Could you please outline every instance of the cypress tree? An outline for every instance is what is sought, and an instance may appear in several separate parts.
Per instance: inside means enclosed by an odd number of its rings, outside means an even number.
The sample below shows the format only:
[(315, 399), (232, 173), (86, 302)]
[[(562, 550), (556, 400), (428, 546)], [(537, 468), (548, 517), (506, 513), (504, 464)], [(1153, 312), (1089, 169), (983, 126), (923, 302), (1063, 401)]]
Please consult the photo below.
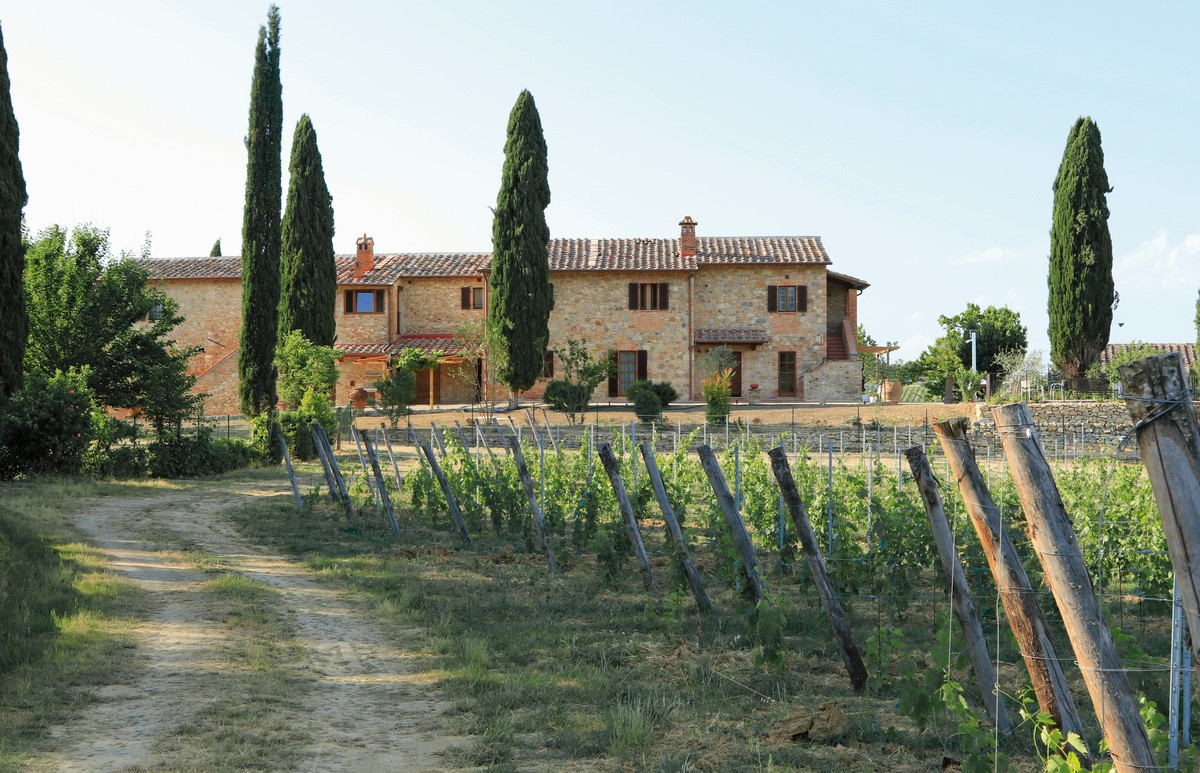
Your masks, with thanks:
[(333, 345), (335, 336), (336, 270), (333, 245), (334, 223), (331, 199), (326, 183), (316, 134), (309, 116), (305, 113), (298, 121), (293, 138), (287, 204), (282, 223), (281, 263), (282, 267), (282, 291), (279, 312), (279, 337), (281, 341), (291, 330), (299, 330), (309, 342), (326, 346)]
[(1112, 190), (1105, 171), (1100, 131), (1093, 120), (1081, 117), (1077, 119), (1070, 133), (1054, 186), (1054, 206), (1048, 281), (1049, 290), (1048, 311), (1052, 361), (1068, 380), (1081, 378), (1108, 345), (1115, 293), (1112, 271), (1112, 244), (1107, 222), (1109, 217), (1106, 195)]
[(259, 27), (249, 117), (249, 131), (246, 141), (248, 159), (242, 241), (243, 320), (239, 338), (239, 395), (243, 414), (254, 416), (273, 410), (276, 400), (276, 369), (274, 363), (280, 290), (280, 233), (282, 100), (280, 79), (279, 10), (273, 5), (269, 7), (267, 27)]
[(222, 257), (221, 239), (219, 237), (214, 243), (210, 251), (209, 257)]
[(549, 279), (548, 245), (549, 233), (544, 211), (550, 201), (546, 145), (539, 116), (532, 96), (526, 89), (519, 96), (510, 114), (501, 184), (493, 220), (493, 249), (488, 316), (488, 330), (500, 344), (497, 378), (516, 394), (531, 387), (541, 375), (549, 335), (548, 322), (553, 303)]
[(28, 199), (19, 156), (19, 130), (12, 106), (6, 52), (0, 30), (0, 306), (3, 310), (4, 321), (0, 326), (0, 401), (22, 386), (23, 361), (28, 331), (28, 325), (22, 281), (24, 270), (24, 247), (22, 235), (22, 211)]

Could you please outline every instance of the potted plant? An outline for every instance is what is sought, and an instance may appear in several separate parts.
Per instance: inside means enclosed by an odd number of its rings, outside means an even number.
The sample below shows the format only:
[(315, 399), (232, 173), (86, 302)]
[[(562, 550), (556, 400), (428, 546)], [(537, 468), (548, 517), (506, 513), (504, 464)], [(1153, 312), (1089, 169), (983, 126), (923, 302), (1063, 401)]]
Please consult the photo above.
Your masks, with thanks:
[(753, 382), (749, 384), (748, 401), (751, 405), (756, 404), (761, 400), (760, 384)]

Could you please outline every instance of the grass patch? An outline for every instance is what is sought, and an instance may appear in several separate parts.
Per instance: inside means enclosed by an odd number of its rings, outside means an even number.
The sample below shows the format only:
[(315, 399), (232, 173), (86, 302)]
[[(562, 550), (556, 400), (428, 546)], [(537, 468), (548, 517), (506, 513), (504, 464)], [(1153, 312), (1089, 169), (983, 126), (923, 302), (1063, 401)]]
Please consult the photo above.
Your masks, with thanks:
[(17, 770), (39, 749), (46, 745), (48, 728), (62, 722), (93, 700), (93, 689), (129, 677), (138, 662), (132, 632), (135, 622), (147, 611), (150, 599), (133, 585), (110, 572), (100, 551), (81, 542), (67, 515), (88, 498), (139, 492), (139, 487), (99, 483), (73, 478), (47, 478), (0, 485), (0, 770)]

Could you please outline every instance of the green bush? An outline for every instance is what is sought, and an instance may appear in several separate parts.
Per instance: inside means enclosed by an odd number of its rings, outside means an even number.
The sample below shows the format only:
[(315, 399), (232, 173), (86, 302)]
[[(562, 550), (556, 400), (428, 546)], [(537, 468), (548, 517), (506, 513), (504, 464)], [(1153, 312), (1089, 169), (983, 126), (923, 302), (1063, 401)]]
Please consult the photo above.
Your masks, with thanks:
[(310, 427), (313, 422), (319, 422), (326, 427), (332, 426), (336, 421), (334, 410), (328, 399), (323, 394), (309, 390), (303, 398), (298, 410), (280, 412), (278, 417), (283, 435), (292, 458), (299, 460), (308, 460), (317, 458), (316, 449), (313, 442)]
[(728, 368), (714, 373), (702, 381), (701, 386), (706, 405), (705, 417), (707, 423), (720, 423), (726, 421), (730, 413), (732, 404), (732, 379), (733, 371)]
[(570, 414), (577, 414), (586, 411), (593, 389), (586, 384), (578, 383), (556, 378), (547, 383), (543, 397), (543, 401), (553, 410)]
[(48, 473), (78, 473), (82, 468), (83, 456), (91, 440), (93, 431), (92, 420), (93, 404), (92, 393), (87, 384), (87, 370), (72, 370), (66, 373), (58, 372), (51, 378), (36, 372), (26, 374), (24, 385), (0, 409), (0, 479)]
[(653, 389), (645, 388), (636, 392), (633, 396), (633, 401), (635, 413), (639, 420), (648, 423), (656, 422), (662, 420), (662, 403), (657, 393)]
[(246, 467), (256, 460), (256, 454), (251, 445), (240, 439), (212, 439), (211, 434), (206, 428), (191, 436), (165, 437), (154, 441), (147, 446), (149, 475), (158, 478), (183, 478), (218, 474)]
[(625, 394), (637, 405), (637, 395), (646, 390), (653, 392), (658, 398), (660, 406), (660, 412), (679, 398), (678, 393), (671, 383), (666, 381), (654, 382), (647, 380), (639, 380), (630, 385)]

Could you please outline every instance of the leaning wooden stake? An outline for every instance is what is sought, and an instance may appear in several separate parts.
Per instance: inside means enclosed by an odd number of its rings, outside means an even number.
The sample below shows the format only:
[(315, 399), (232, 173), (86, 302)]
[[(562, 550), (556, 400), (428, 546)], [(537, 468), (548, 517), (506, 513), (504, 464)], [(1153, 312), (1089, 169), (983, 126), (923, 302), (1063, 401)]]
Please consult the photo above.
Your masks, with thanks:
[(922, 498), (949, 587), (954, 612), (964, 636), (969, 655), (976, 675), (982, 700), (997, 729), (1007, 735), (1012, 728), (991, 658), (988, 652), (978, 612), (970, 597), (965, 575), (938, 489), (928, 460), (922, 448), (915, 445), (904, 452)]
[(499, 472), (500, 470), (500, 464), (496, 455), (490, 446), (487, 439), (482, 426), (476, 423), (475, 428), (478, 439), (488, 455), (494, 468)]
[(1123, 665), (1103, 617), (1074, 531), (1045, 458), (1027, 404), (1020, 403), (993, 408), (993, 415), (1026, 518), (1030, 535), (1063, 620), (1117, 770), (1128, 771), (1155, 769), (1157, 764), (1139, 708), (1123, 671)]
[(714, 452), (708, 445), (701, 445), (698, 451), (703, 468), (716, 497), (718, 506), (726, 520), (740, 555), (747, 581), (756, 603), (765, 600), (768, 592), (765, 582), (760, 574), (756, 554), (743, 520), (726, 482)]
[(696, 601), (699, 612), (708, 613), (712, 608), (700, 577), (693, 564), (688, 547), (687, 541), (668, 496), (657, 465), (653, 450), (648, 442), (643, 442), (640, 447), (647, 473), (660, 508), (667, 523), (678, 550), (681, 564)]
[(861, 693), (868, 681), (868, 674), (833, 586), (830, 580), (805, 507), (801, 499), (784, 450), (780, 447), (774, 447), (768, 451), (775, 477), (780, 486), (794, 525), (806, 555), (812, 576), (839, 647), (854, 690)]
[[(365, 456), (363, 446), (360, 440), (360, 433), (355, 425), (350, 428), (350, 433), (355, 442), (356, 448), (363, 474), (366, 479), (367, 486), (373, 498), (376, 498), (374, 487), (374, 483)], [(377, 510), (379, 505), (377, 498), (376, 499)]]
[(393, 531), (398, 533), (400, 529), (392, 504), (390, 497), (385, 485), (376, 450), (367, 437), (363, 434), (362, 439), (369, 460), (376, 484), (376, 489), (379, 493), (386, 516)]
[(310, 432), (319, 460), (321, 463), (329, 494), (333, 502), (340, 503), (339, 494), (333, 474), (325, 454), (325, 450), (315, 426), (310, 425)]
[(421, 449), (429, 463), (430, 467), (442, 490), (446, 500), (450, 514), (455, 524), (464, 545), (469, 546), (471, 543), (463, 517), (453, 492), (435, 456), (431, 444), (422, 444)]
[(992, 498), (966, 435), (968, 421), (962, 417), (934, 424), (934, 430), (949, 464), (996, 583), (1010, 626), (1024, 659), (1041, 710), (1050, 714), (1064, 735), (1072, 732), (1083, 738), (1083, 727), (1070, 691), (1069, 684), (1051, 640), (1047, 624), (1019, 555), (1002, 523), (1000, 511)]
[(443, 458), (448, 454), (444, 442), (444, 431), (439, 433), (439, 430), (435, 422), (431, 421), (430, 428), (431, 438), (431, 442), (435, 443), (438, 447), (439, 451)]
[(286, 468), (292, 487), (298, 510), (303, 511), (303, 499), (301, 494), (299, 485), (290, 457), (286, 441), (283, 435), (282, 429), (277, 426), (277, 432)]
[(381, 423), (382, 436), (392, 465), (397, 486), (398, 493), (403, 491), (403, 477), (399, 469), (397, 461), (388, 433), (388, 429), (385, 423)]
[(344, 505), (348, 521), (354, 519), (354, 508), (343, 476), (324, 428), (320, 422), (316, 422), (315, 427), (318, 432), (321, 444), (324, 449), (325, 457), (329, 462), (341, 498)]
[(545, 407), (541, 407), (541, 413), (547, 435), (550, 439), (553, 448), (556, 456), (561, 454), (558, 442), (555, 436)]
[(537, 497), (532, 484), (518, 438), (514, 435), (507, 438), (507, 444), (514, 458), (518, 473), (530, 504), (531, 513), (552, 573), (558, 573), (558, 567), (546, 528), (543, 514), (538, 504)]
[(603, 443), (596, 449), (611, 482), (626, 529), (641, 571), (645, 589), (649, 591), (657, 590), (648, 555), (645, 549), (640, 530), (623, 482), (620, 476), (619, 464), (609, 443)]
[[(1188, 374), (1178, 352), (1151, 356), (1120, 367), (1123, 394), (1133, 420), (1141, 459), (1146, 469), (1160, 514), (1177, 585), (1190, 631), (1200, 631), (1200, 428), (1190, 396)], [(1194, 656), (1200, 658), (1200, 635), (1191, 639)]]

